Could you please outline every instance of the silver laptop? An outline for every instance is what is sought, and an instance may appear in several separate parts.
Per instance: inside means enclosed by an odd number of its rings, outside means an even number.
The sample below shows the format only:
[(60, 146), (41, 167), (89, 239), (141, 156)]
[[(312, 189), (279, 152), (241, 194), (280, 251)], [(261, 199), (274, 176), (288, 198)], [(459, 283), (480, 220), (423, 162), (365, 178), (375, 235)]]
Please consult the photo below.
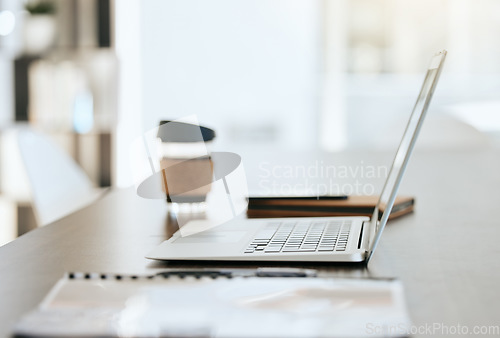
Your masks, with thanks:
[[(368, 262), (376, 248), (393, 206), (398, 189), (437, 84), (446, 55), (446, 50), (433, 55), (419, 94), (376, 207), (371, 217), (330, 217), (254, 219), (236, 219), (211, 229), (188, 236), (182, 236), (179, 231), (148, 254), (147, 258), (161, 260), (210, 260), (233, 261), (296, 261), (319, 262)], [(381, 204), (386, 206), (380, 218), (379, 212)]]

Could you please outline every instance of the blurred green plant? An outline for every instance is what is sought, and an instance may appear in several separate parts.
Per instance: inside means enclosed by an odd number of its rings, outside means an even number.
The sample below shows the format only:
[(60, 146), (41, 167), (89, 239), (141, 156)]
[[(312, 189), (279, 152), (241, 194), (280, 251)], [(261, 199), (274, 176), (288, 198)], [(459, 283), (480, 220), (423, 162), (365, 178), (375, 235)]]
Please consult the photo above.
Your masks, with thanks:
[(33, 2), (29, 2), (25, 4), (25, 9), (32, 15), (53, 14), (56, 12), (56, 8), (54, 3), (51, 1), (37, 1)]

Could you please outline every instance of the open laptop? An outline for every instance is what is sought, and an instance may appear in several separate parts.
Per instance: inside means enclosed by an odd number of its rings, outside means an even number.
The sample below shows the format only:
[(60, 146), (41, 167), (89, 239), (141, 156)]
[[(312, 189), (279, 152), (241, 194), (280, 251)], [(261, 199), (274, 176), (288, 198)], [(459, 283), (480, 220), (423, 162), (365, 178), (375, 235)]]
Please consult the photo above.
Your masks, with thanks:
[[(161, 260), (209, 260), (232, 261), (294, 261), (317, 262), (368, 262), (377, 246), (392, 209), (400, 184), (439, 78), (446, 55), (446, 50), (433, 55), (419, 94), (376, 207), (371, 217), (334, 217), (251, 219), (236, 219), (211, 229), (188, 236), (182, 236), (179, 231), (148, 254), (147, 258)], [(379, 212), (381, 204), (387, 206), (379, 219)]]

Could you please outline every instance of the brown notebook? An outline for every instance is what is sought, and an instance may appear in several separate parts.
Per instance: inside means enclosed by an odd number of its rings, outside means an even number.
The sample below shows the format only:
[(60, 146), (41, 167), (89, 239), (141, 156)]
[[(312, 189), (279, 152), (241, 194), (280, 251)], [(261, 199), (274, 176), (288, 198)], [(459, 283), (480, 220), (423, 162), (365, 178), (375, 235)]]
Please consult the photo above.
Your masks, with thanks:
[[(304, 200), (298, 199), (289, 200), (275, 199), (249, 198), (247, 217), (252, 218), (294, 217), (310, 217), (333, 216), (371, 216), (378, 200), (379, 196), (350, 196), (346, 199), (321, 200), (309, 199)], [(413, 197), (403, 196), (398, 196), (394, 205), (389, 219), (393, 219), (409, 213), (413, 211), (415, 202)], [(384, 206), (382, 206), (380, 211), (384, 211)]]

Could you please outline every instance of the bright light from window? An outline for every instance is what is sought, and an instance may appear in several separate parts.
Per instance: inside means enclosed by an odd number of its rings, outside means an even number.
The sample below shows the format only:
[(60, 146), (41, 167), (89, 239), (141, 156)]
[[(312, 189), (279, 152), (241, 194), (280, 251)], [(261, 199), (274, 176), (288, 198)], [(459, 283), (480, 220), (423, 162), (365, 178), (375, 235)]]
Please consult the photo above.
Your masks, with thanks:
[(14, 29), (15, 25), (15, 17), (13, 13), (9, 11), (1, 11), (0, 14), (0, 36), (6, 36), (12, 33)]

